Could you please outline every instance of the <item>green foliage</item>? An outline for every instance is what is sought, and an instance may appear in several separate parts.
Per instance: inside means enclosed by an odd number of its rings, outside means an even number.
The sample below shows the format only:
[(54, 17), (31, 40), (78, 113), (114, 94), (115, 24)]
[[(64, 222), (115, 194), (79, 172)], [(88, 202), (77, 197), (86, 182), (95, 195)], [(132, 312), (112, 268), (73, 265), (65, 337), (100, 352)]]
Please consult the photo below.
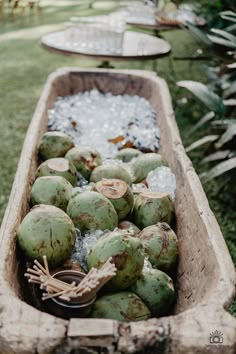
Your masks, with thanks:
[(222, 162), (221, 162), (215, 166), (206, 173), (204, 173), (201, 175), (203, 183), (208, 181), (214, 178), (219, 176), (224, 173), (236, 168), (236, 157), (234, 157)]
[[(199, 138), (188, 147), (186, 148), (186, 152), (190, 152), (206, 143), (212, 142), (211, 146), (210, 155), (203, 159), (204, 163), (209, 165), (208, 171), (204, 171), (201, 176), (204, 183), (225, 173), (227, 173), (236, 168), (236, 160), (234, 151), (236, 147), (236, 124), (234, 118), (236, 102), (231, 96), (236, 92), (235, 77), (235, 64), (233, 60), (229, 58), (229, 53), (226, 52), (218, 57), (218, 65), (213, 72), (211, 85), (207, 86), (199, 82), (190, 81), (183, 81), (177, 82), (178, 86), (186, 88), (192, 93), (211, 111), (206, 115), (193, 127), (192, 131), (195, 131), (208, 122), (209, 134), (204, 133), (204, 137)], [(215, 34), (207, 36), (213, 43), (231, 48), (236, 48), (236, 36), (226, 30), (221, 30), (214, 28), (210, 31)], [(232, 11), (220, 12), (221, 17), (234, 22), (236, 18), (236, 14)], [(211, 163), (219, 160), (224, 160), (212, 167)], [(221, 150), (225, 151), (227, 148), (230, 152), (229, 153), (221, 152)], [(217, 46), (213, 50), (217, 53)], [(218, 90), (218, 95), (215, 91), (213, 90)], [(215, 113), (212, 117), (212, 111)], [(205, 155), (205, 150), (203, 154)]]
[(212, 32), (218, 35), (218, 36), (209, 35), (207, 36), (213, 43), (225, 46), (226, 47), (232, 48), (236, 48), (236, 37), (226, 31), (225, 31), (218, 29), (213, 28), (211, 31)]
[(207, 108), (217, 113), (222, 114), (224, 113), (225, 109), (223, 102), (223, 101), (218, 95), (213, 92), (209, 90), (207, 86), (201, 83), (189, 80), (186, 80), (177, 82), (177, 86), (183, 87), (187, 89), (191, 92), (203, 102)]
[(216, 19), (218, 14), (223, 10), (228, 10), (230, 9), (235, 10), (235, 4), (234, 6), (232, 0), (216, 0), (212, 1), (206, 0), (199, 0), (198, 4), (200, 8), (200, 13), (207, 19), (209, 26), (209, 28), (213, 26), (216, 22), (220, 27), (223, 22), (218, 20), (220, 19)]
[(232, 11), (223, 11), (219, 13), (220, 17), (227, 20), (232, 22), (236, 22), (236, 13)]
[[(211, 206), (221, 227), (233, 261), (236, 267), (236, 244), (235, 240), (236, 228), (236, 214), (235, 205), (236, 189), (235, 185), (236, 169), (236, 126), (235, 113), (236, 101), (234, 98), (236, 91), (236, 70), (235, 58), (236, 38), (234, 34), (236, 27), (235, 25), (236, 13), (232, 11), (220, 12), (221, 19), (229, 21), (234, 25), (228, 25), (222, 30), (215, 28), (210, 31), (215, 34), (206, 36), (201, 30), (188, 26), (188, 27), (197, 38), (201, 40), (208, 52), (212, 54), (212, 62), (213, 68), (208, 68), (208, 85), (204, 87), (200, 83), (186, 82), (178, 83), (178, 86), (185, 87), (191, 92), (204, 104), (205, 108), (199, 105), (197, 110), (205, 113), (190, 129), (186, 129), (187, 140), (191, 145), (185, 150), (191, 153), (191, 157), (201, 176)], [(220, 100), (224, 106), (224, 110), (221, 111), (211, 105), (215, 97), (216, 103)], [(229, 310), (232, 315), (236, 316), (236, 297)], [(207, 45), (206, 37), (215, 45)], [(221, 27), (222, 21), (214, 27)], [(206, 113), (204, 109), (211, 109), (211, 111)], [(217, 1), (209, 3), (216, 5)], [(195, 137), (195, 141), (193, 141), (193, 132)], [(218, 135), (218, 139), (214, 139)]]
[(212, 42), (211, 41), (203, 31), (189, 22), (187, 20), (186, 25), (186, 26), (191, 32), (195, 38), (197, 40), (198, 40), (203, 43), (207, 46), (212, 46)]

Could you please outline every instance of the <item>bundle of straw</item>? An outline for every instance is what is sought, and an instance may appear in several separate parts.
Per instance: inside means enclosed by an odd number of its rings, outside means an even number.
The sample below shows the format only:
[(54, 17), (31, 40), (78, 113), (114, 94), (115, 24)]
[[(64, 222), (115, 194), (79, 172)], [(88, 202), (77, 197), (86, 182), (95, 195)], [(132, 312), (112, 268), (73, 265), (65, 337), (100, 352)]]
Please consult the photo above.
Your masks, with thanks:
[[(46, 300), (54, 297), (58, 297), (63, 300), (67, 301), (71, 301), (71, 299), (76, 299), (77, 302), (84, 302), (95, 297), (96, 293), (115, 275), (117, 270), (114, 264), (111, 263), (112, 257), (109, 258), (106, 262), (100, 269), (92, 268), (79, 284), (74, 281), (70, 284), (55, 278), (50, 273), (46, 256), (43, 256), (44, 267), (35, 259), (33, 268), (27, 268), (27, 273), (24, 274), (28, 278), (28, 282), (33, 283), (40, 285), (40, 288), (47, 291), (42, 295), (42, 300)], [(79, 271), (77, 275), (81, 274)], [(74, 270), (73, 273), (77, 273)]]

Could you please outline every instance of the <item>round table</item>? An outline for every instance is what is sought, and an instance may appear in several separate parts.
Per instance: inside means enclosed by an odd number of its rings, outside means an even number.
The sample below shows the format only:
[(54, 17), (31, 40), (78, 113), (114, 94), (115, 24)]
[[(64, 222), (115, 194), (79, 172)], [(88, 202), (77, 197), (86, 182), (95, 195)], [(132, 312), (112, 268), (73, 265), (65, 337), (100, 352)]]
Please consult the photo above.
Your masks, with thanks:
[(55, 32), (44, 35), (41, 39), (41, 43), (43, 47), (47, 49), (58, 53), (70, 55), (80, 55), (92, 57), (101, 60), (105, 63), (110, 60), (128, 60), (130, 59), (135, 60), (156, 59), (165, 56), (169, 54), (171, 50), (170, 44), (166, 41), (160, 38), (147, 34), (137, 32), (129, 31), (125, 32), (124, 36), (123, 45), (121, 53), (105, 53), (101, 51), (88, 51), (84, 48), (82, 49), (72, 45), (66, 41), (65, 31), (61, 31), (59, 32)]
[[(143, 21), (131, 21), (127, 20), (128, 25), (144, 29), (148, 29), (153, 30), (157, 33), (160, 31), (167, 30), (173, 30), (180, 29), (186, 27), (186, 25), (183, 21), (182, 23), (171, 19), (168, 22), (168, 18), (162, 20), (160, 18), (159, 22), (158, 19), (152, 23)], [(193, 25), (197, 27), (203, 27), (206, 25), (207, 21), (203, 18), (196, 16), (195, 22)]]

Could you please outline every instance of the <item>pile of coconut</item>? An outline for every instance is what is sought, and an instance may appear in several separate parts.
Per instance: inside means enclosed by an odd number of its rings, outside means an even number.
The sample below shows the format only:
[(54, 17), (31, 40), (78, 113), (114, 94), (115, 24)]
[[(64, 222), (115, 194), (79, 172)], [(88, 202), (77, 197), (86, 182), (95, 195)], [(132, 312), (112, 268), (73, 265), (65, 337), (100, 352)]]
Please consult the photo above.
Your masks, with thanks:
[(72, 258), (78, 232), (84, 237), (89, 233), (101, 230), (98, 237), (88, 251), (84, 272), (89, 271), (92, 267), (99, 268), (111, 257), (117, 269), (116, 275), (103, 287), (95, 302), (90, 316), (94, 318), (107, 318), (125, 321), (136, 321), (164, 315), (170, 313), (175, 297), (175, 289), (170, 275), (174, 273), (178, 257), (177, 238), (172, 228), (174, 220), (174, 201), (168, 192), (157, 192), (149, 189), (146, 182), (148, 174), (159, 167), (168, 165), (159, 153), (144, 153), (134, 148), (122, 148), (115, 157), (119, 163), (103, 161), (98, 151), (91, 146), (75, 147), (72, 138), (66, 134), (55, 130), (42, 135), (39, 147), (39, 155), (42, 162), (38, 167), (30, 198), (32, 208), (23, 220), (17, 232), (19, 246), (29, 261), (38, 260), (40, 263), (46, 254), (50, 270), (63, 266), (64, 262)]

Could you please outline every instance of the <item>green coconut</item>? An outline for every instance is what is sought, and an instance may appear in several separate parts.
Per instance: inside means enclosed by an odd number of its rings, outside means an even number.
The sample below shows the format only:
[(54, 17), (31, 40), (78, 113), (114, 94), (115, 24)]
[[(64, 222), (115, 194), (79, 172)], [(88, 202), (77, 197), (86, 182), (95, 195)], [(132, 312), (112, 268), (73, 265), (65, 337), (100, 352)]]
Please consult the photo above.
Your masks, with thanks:
[(125, 220), (124, 220), (120, 222), (119, 221), (118, 228), (122, 230), (126, 230), (130, 232), (135, 234), (139, 234), (140, 233), (140, 229), (133, 223), (129, 221)]
[(99, 193), (92, 191), (88, 191), (75, 195), (69, 202), (67, 209), (67, 213), (71, 218), (75, 225), (77, 227), (83, 232), (90, 230), (107, 230), (105, 229), (112, 230), (117, 226), (118, 222), (118, 217), (116, 212), (111, 202), (105, 197)]
[(70, 150), (74, 145), (72, 138), (68, 135), (62, 132), (56, 131), (49, 131), (51, 132), (46, 132), (41, 138), (39, 146), (39, 154), (42, 159), (45, 160), (56, 157), (64, 157), (68, 150)]
[(156, 224), (158, 222), (166, 222), (170, 225), (174, 217), (174, 205), (172, 200), (168, 193), (154, 192), (142, 192), (135, 198), (134, 207), (132, 211), (132, 215), (134, 223), (141, 229), (148, 226)]
[(40, 204), (53, 205), (60, 208), (65, 211), (67, 207), (69, 200), (72, 196), (73, 188), (71, 184), (63, 177), (59, 176), (44, 176), (36, 179), (32, 188), (30, 197), (32, 205)]
[(134, 183), (137, 183), (143, 181), (147, 176), (149, 172), (161, 166), (167, 166), (167, 162), (163, 159), (161, 155), (156, 153), (145, 153), (147, 154), (142, 154), (136, 158), (132, 164), (134, 177)]
[(142, 154), (142, 152), (136, 149), (132, 148), (125, 148), (121, 150), (116, 154), (116, 158), (123, 161), (124, 162), (130, 162), (132, 159), (137, 157)]
[(130, 175), (129, 174), (122, 166), (118, 165), (101, 165), (94, 169), (90, 177), (90, 182), (97, 182), (103, 179), (119, 179), (125, 181), (128, 185), (132, 185), (132, 180)]
[(86, 179), (88, 180), (90, 176), (93, 169), (102, 164), (101, 156), (97, 150), (89, 146), (83, 146), (81, 147), (74, 147), (68, 151), (66, 155), (65, 154), (65, 158), (69, 159), (74, 165), (79, 173)]
[(68, 159), (62, 158), (52, 158), (50, 159), (45, 161), (39, 166), (37, 170), (36, 177), (49, 176), (51, 175), (56, 176), (61, 176), (68, 180), (72, 185), (73, 186), (75, 186), (77, 182), (77, 172), (75, 167), (72, 162), (71, 163)]
[(27, 257), (32, 260), (36, 259), (42, 262), (42, 256), (46, 254), (49, 266), (54, 267), (64, 262), (69, 256), (72, 250), (75, 240), (76, 235), (75, 232), (75, 228), (72, 221), (66, 213), (60, 209), (54, 206), (41, 204), (43, 205), (35, 205), (25, 217), (19, 227), (17, 235), (20, 248), (24, 251)]
[(143, 229), (139, 235), (140, 239), (144, 246), (145, 253), (148, 257), (153, 267), (166, 271), (170, 270), (177, 262), (178, 254), (178, 244), (177, 237), (174, 231), (170, 227), (167, 223), (160, 223), (150, 226)]
[(147, 307), (139, 297), (133, 293), (129, 291), (124, 291), (116, 293), (112, 293), (104, 295), (95, 301), (92, 312), (90, 317), (95, 318), (103, 318), (116, 320), (121, 321), (136, 321), (147, 320), (151, 315), (149, 310)]
[(119, 221), (125, 218), (133, 207), (134, 199), (132, 191), (129, 185), (125, 182), (121, 180), (117, 179), (103, 179), (95, 184), (95, 190), (103, 195), (110, 200), (114, 207), (117, 213)]
[(138, 295), (151, 312), (153, 316), (159, 317), (160, 316), (167, 315), (170, 311), (172, 306), (175, 299), (175, 291), (172, 279), (168, 275), (161, 271), (156, 269), (151, 269), (147, 271), (143, 271), (143, 273), (141, 276), (131, 288), (131, 291)]
[(112, 260), (116, 266), (117, 272), (115, 276), (108, 283), (110, 290), (121, 290), (126, 289), (132, 285), (138, 278), (141, 275), (144, 262), (144, 255), (143, 246), (139, 239), (130, 234), (128, 231), (120, 230), (115, 230), (117, 231), (110, 232), (99, 238), (95, 245), (93, 247), (88, 257), (88, 268), (91, 269), (92, 267), (99, 268), (106, 262), (108, 258), (112, 257)]

